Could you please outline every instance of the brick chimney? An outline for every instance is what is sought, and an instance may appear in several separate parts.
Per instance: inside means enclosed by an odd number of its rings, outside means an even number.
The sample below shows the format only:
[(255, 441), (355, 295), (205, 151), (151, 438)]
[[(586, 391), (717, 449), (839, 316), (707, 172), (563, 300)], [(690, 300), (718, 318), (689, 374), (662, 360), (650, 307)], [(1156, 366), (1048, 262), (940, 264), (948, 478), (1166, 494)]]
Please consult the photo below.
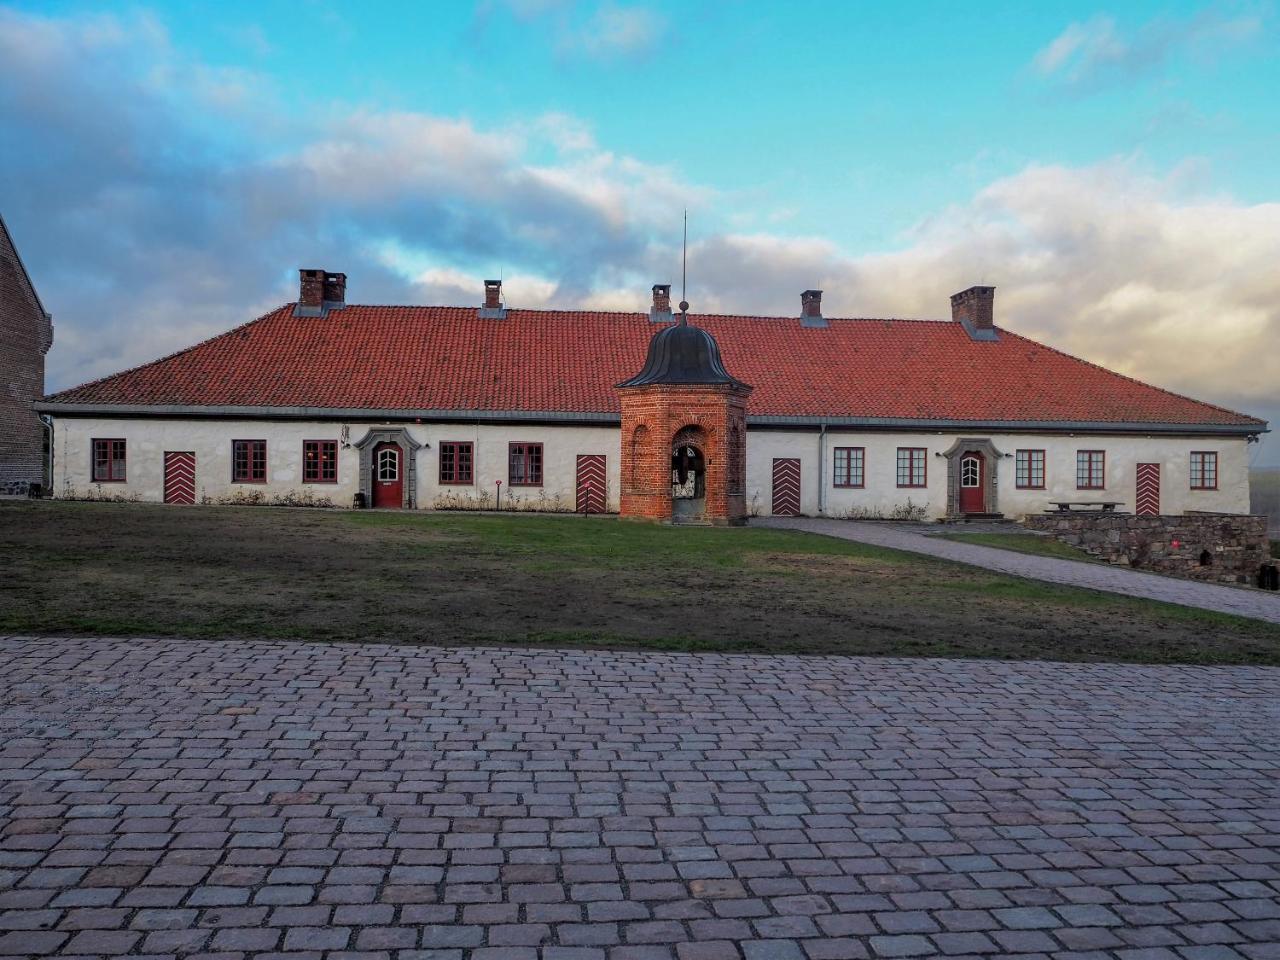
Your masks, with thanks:
[(951, 296), (952, 320), (961, 323), (973, 339), (993, 340), (998, 338), (994, 325), (994, 287), (986, 286), (974, 286)]
[(484, 280), (485, 296), (484, 303), (479, 312), (480, 318), (497, 319), (505, 319), (506, 313), (502, 299), (502, 280)]
[(670, 295), (671, 284), (655, 284), (652, 288), (652, 304), (650, 312), (650, 322), (670, 322), (673, 318)]
[(801, 292), (801, 325), (809, 327), (826, 327), (827, 323), (822, 313), (822, 290), (811, 289)]
[(329, 273), (325, 272), (323, 280), (323, 305), (330, 309), (340, 309), (345, 306), (345, 293), (347, 277), (345, 273)]
[(314, 309), (317, 313), (321, 310), (325, 296), (325, 271), (321, 269), (303, 269), (299, 270), (300, 278), (300, 289), (298, 301), (298, 305), (303, 308)]

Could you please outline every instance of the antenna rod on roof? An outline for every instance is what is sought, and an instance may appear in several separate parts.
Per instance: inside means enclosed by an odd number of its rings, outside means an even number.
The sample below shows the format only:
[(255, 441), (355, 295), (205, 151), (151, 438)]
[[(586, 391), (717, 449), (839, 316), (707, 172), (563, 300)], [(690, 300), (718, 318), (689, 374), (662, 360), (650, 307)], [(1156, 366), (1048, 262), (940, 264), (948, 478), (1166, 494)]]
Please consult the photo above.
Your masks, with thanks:
[(682, 273), (682, 286), (680, 307), (681, 313), (681, 325), (687, 324), (687, 311), (689, 306), (687, 299), (687, 211), (685, 207), (683, 215)]

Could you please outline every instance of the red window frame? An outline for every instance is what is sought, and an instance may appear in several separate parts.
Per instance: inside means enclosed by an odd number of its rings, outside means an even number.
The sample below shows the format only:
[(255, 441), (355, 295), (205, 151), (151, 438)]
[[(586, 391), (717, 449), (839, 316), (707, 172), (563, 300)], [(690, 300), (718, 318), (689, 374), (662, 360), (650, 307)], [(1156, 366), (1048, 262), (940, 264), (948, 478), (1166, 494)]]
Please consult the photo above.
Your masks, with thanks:
[(543, 485), (543, 443), (511, 442), (509, 446), (508, 466), (509, 470), (508, 482), (510, 487), (521, 486), (539, 487)]
[(266, 484), (268, 475), (267, 440), (256, 440), (234, 439), (232, 443), (232, 483)]
[[(1045, 489), (1046, 459), (1046, 450), (1037, 448), (1028, 448), (1015, 450), (1015, 485), (1017, 489)], [(1035, 482), (1037, 461), (1038, 461), (1039, 482)]]
[(303, 440), (303, 483), (334, 484), (338, 482), (337, 466), (338, 452), (338, 443), (334, 440)]
[[(865, 488), (865, 447), (834, 447), (833, 452), (833, 486), (837, 488)], [(843, 481), (841, 478), (842, 466), (844, 477)], [(856, 482), (854, 482), (855, 473), (856, 464)]]
[(472, 485), (474, 481), (474, 444), (470, 441), (449, 441), (440, 443), (439, 462), (439, 484)]
[[(91, 442), (91, 474), (95, 483), (120, 483), (127, 482), (127, 441), (123, 438), (93, 438)], [(120, 466), (116, 477), (117, 464)]]
[[(1083, 490), (1103, 490), (1106, 486), (1106, 455), (1104, 450), (1077, 450), (1076, 459), (1076, 488)], [(1082, 474), (1082, 465), (1085, 471)]]
[[(896, 478), (898, 488), (923, 488), (927, 486), (927, 448), (919, 447), (897, 447)], [(903, 482), (905, 463), (906, 469), (907, 482)], [(917, 466), (919, 470), (919, 482), (916, 482)]]
[[(1189, 471), (1190, 489), (1195, 490), (1218, 490), (1218, 451), (1190, 451)], [(1199, 461), (1197, 467), (1197, 457)]]

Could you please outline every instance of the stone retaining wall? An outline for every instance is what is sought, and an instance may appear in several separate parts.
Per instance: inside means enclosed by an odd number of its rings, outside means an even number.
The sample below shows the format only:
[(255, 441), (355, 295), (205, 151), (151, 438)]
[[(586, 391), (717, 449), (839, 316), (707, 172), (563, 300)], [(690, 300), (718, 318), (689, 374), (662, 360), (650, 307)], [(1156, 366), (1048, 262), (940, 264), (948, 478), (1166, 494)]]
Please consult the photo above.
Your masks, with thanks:
[(1255, 584), (1259, 567), (1270, 560), (1266, 516), (1250, 515), (1196, 514), (1153, 516), (1075, 512), (1068, 514), (1030, 515), (1023, 520), (1026, 527), (1048, 533), (1107, 562), (1200, 580)]

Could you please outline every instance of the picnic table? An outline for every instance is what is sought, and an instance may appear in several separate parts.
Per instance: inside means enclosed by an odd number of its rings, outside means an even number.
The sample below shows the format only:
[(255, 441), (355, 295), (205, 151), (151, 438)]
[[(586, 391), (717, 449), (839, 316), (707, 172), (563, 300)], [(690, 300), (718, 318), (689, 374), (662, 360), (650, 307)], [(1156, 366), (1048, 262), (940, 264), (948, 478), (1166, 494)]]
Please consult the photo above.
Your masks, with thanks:
[[(1078, 507), (1080, 512), (1094, 510), (1107, 513), (1114, 512), (1121, 502), (1117, 501), (1049, 501), (1055, 507), (1057, 512), (1077, 512)], [(1046, 511), (1051, 513), (1056, 511)]]

